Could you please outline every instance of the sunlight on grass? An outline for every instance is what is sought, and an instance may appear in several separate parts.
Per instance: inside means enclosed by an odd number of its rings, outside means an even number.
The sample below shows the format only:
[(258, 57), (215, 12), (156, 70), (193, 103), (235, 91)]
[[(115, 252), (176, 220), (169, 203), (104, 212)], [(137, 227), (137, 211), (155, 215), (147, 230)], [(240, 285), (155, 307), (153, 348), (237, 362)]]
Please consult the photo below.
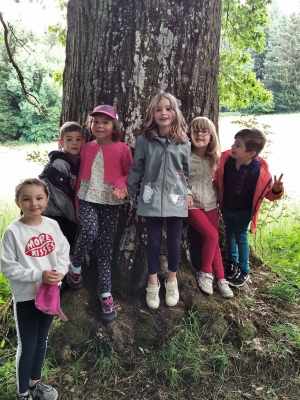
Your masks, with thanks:
[[(250, 234), (250, 242), (263, 259), (271, 268), (280, 273), (293, 284), (297, 284), (300, 289), (300, 249), (299, 245), (300, 241), (300, 204), (290, 201), (283, 201), (277, 205), (279, 206), (270, 211), (270, 206), (274, 208), (274, 204), (267, 205), (268, 209), (263, 210), (258, 231), (254, 237)], [(283, 297), (293, 295), (290, 288), (276, 285)], [(269, 289), (275, 291), (276, 287)]]

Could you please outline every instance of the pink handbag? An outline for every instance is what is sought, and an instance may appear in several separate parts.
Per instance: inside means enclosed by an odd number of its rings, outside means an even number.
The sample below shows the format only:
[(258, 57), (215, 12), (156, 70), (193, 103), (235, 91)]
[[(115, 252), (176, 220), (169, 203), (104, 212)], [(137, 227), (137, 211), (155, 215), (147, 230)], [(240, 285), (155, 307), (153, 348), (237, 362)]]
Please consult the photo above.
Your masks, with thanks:
[(35, 299), (35, 306), (44, 313), (52, 315), (56, 315), (64, 322), (68, 321), (68, 319), (65, 315), (60, 308), (60, 296), (59, 291), (58, 284), (50, 285), (46, 283), (42, 283), (38, 292)]

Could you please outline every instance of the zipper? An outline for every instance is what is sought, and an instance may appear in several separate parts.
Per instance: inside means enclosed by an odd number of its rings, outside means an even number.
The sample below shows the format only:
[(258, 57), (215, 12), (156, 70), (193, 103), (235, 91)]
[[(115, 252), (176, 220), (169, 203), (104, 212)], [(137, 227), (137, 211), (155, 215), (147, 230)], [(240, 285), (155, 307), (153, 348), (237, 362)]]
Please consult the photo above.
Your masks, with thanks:
[(268, 186), (272, 181), (272, 179), (271, 177), (262, 191), (255, 205), (253, 211), (252, 209), (252, 213), (251, 220), (254, 214), (255, 211), (256, 213), (256, 208), (260, 199)]
[(169, 143), (167, 143), (167, 145), (165, 149), (164, 159), (165, 159), (164, 165), (163, 176), (162, 186), (161, 195), (161, 203), (162, 217), (164, 217), (163, 206), (164, 202), (163, 204), (164, 187), (165, 181), (165, 176), (167, 160), (166, 154), (167, 154)]

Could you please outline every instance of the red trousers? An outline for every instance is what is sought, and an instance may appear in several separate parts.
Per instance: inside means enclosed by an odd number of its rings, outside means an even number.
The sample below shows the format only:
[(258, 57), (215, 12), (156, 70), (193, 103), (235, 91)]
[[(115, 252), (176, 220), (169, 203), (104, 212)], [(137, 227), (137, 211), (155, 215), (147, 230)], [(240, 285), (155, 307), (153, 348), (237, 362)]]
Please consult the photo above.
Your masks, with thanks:
[(224, 279), (224, 271), (221, 254), (218, 242), (218, 230), (219, 226), (218, 221), (218, 213), (216, 208), (212, 210), (207, 212), (200, 209), (190, 209), (188, 212), (188, 221), (191, 226), (200, 233), (204, 240), (202, 248), (202, 271), (206, 273), (210, 273), (214, 272), (216, 280)]

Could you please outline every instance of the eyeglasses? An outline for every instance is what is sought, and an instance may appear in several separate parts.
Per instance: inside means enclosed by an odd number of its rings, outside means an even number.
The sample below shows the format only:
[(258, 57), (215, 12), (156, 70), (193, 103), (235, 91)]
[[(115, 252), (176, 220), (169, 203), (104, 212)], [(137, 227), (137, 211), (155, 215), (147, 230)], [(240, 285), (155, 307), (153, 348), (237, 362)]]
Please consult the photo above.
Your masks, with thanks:
[(197, 134), (202, 134), (202, 136), (205, 136), (211, 133), (208, 129), (198, 129), (200, 130), (195, 130), (194, 133), (195, 136), (199, 135)]

